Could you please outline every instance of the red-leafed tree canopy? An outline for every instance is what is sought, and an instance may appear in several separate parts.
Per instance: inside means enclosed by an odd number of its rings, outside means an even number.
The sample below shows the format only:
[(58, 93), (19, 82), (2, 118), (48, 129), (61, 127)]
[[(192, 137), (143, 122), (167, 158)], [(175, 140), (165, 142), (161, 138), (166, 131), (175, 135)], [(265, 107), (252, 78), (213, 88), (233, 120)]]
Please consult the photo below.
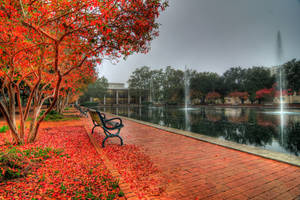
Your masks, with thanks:
[[(167, 2), (163, 0), (108, 0), (104, 1), (94, 0), (56, 0), (46, 1), (24, 0), (1, 0), (0, 5), (0, 78), (1, 87), (0, 110), (10, 127), (14, 140), (18, 143), (24, 143), (25, 131), (24, 121), (29, 117), (29, 110), (33, 110), (28, 140), (34, 142), (41, 122), (55, 105), (60, 94), (62, 82), (64, 85), (64, 89), (77, 87), (71, 82), (80, 80), (79, 76), (90, 76), (90, 72), (94, 72), (94, 66), (104, 58), (115, 59), (127, 56), (135, 52), (146, 53), (149, 49), (151, 40), (158, 35), (158, 24), (156, 20), (160, 13), (167, 6)], [(51, 104), (44, 114), (38, 119), (41, 107), (46, 100), (50, 100)], [(20, 114), (20, 130), (17, 129), (15, 114), (17, 108)], [(21, 94), (28, 94), (25, 100), (21, 98)], [(24, 109), (20, 106), (15, 105), (25, 105)]]
[(268, 89), (266, 88), (259, 90), (256, 92), (256, 99), (260, 100), (259, 101), (259, 102), (264, 101), (269, 101), (273, 98), (275, 89), (273, 88), (275, 87)]
[(206, 101), (210, 101), (214, 102), (216, 100), (221, 98), (221, 95), (217, 92), (209, 92), (206, 96)]

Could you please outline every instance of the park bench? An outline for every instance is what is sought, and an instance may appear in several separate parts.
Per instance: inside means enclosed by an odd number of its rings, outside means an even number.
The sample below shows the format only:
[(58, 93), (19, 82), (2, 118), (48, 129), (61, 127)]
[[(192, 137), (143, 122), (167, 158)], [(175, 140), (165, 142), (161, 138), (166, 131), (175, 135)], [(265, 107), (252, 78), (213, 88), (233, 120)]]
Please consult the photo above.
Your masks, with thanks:
[(87, 112), (87, 111), (82, 109), (79, 105), (75, 104), (74, 107), (80, 112), (80, 116), (83, 116), (88, 117)]
[(94, 129), (99, 126), (100, 127), (103, 129), (106, 136), (102, 142), (102, 147), (105, 147), (105, 142), (108, 138), (117, 137), (121, 140), (120, 141), (121, 145), (123, 145), (123, 140), (119, 135), (121, 128), (124, 127), (124, 126), (121, 119), (117, 117), (113, 118), (107, 119), (105, 114), (100, 112), (96, 110), (89, 109), (88, 111), (90, 115), (93, 122), (94, 126), (92, 129), (92, 134), (94, 133)]

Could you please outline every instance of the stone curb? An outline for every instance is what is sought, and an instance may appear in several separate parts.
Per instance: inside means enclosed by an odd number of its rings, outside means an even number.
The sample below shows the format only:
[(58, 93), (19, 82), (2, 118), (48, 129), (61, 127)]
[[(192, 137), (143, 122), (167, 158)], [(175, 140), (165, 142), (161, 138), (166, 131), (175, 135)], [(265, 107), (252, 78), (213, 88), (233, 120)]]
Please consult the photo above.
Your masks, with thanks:
[(232, 149), (251, 154), (265, 158), (289, 164), (295, 166), (300, 167), (300, 158), (296, 156), (290, 155), (285, 154), (277, 152), (274, 152), (256, 147), (236, 143), (211, 137), (200, 134), (173, 128), (163, 126), (151, 123), (122, 116), (114, 115), (116, 114), (107, 113), (107, 114), (120, 117), (141, 124), (153, 127), (162, 130), (192, 138), (220, 146)]
[(90, 133), (87, 127), (83, 123), (83, 125), (88, 136), (91, 142), (95, 148), (98, 154), (101, 155), (102, 161), (103, 159), (104, 164), (107, 168), (113, 177), (119, 180), (119, 185), (120, 189), (124, 192), (125, 199), (129, 200), (138, 199), (137, 195), (133, 192), (131, 191), (130, 186), (128, 183), (126, 183), (122, 176), (119, 173), (114, 167), (113, 165), (107, 157), (104, 152), (100, 146), (95, 140), (94, 138)]

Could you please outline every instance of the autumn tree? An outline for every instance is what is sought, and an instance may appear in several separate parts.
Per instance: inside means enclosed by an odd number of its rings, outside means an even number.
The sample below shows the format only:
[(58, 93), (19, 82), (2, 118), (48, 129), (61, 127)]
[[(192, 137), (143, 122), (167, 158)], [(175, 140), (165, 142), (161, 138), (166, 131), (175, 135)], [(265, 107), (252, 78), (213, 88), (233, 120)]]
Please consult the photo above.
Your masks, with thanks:
[(261, 102), (270, 101), (271, 101), (274, 96), (274, 88), (269, 88), (271, 89), (263, 88), (265, 89), (258, 90), (256, 93), (256, 99), (258, 99), (260, 105)]
[[(104, 58), (115, 59), (126, 57), (135, 52), (145, 53), (149, 50), (150, 41), (158, 35), (158, 26), (156, 19), (161, 11), (167, 6), (167, 2), (156, 0), (143, 0), (130, 1), (118, 0), (96, 1), (92, 0), (70, 1), (64, 0), (42, 1), (22, 0), (18, 1), (8, 0), (2, 0), (0, 7), (0, 50), (1, 56), (0, 60), (1, 90), (0, 110), (8, 124), (15, 142), (24, 143), (25, 128), (24, 121), (28, 118), (30, 109), (32, 112), (32, 119), (28, 139), (32, 143), (36, 138), (41, 123), (49, 112), (53, 109), (59, 97), (63, 80), (74, 70), (92, 66), (92, 63), (99, 62)], [(23, 110), (20, 95), (24, 87), (29, 88), (29, 96)], [(42, 106), (47, 99), (51, 99), (51, 104), (42, 116), (38, 118)], [(20, 116), (20, 130), (17, 130), (15, 114), (17, 103)]]
[[(68, 106), (71, 101), (75, 101), (80, 96), (75, 94), (82, 92), (91, 84), (93, 84), (93, 82), (97, 82), (97, 74), (95, 71), (95, 65), (96, 64), (87, 62), (84, 64), (89, 64), (92, 66), (77, 69), (73, 70), (68, 76), (66, 76), (62, 82), (60, 92), (55, 108), (58, 113), (62, 113), (66, 107), (67, 106)], [(94, 91), (94, 94), (98, 94), (102, 92), (100, 91)], [(76, 96), (76, 98), (73, 97)]]

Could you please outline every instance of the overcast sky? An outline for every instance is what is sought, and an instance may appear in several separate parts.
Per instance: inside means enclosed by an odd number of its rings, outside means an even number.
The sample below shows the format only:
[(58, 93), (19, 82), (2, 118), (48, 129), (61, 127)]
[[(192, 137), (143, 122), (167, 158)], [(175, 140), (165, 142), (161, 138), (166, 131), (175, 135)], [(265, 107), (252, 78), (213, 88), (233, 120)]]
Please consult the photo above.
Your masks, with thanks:
[(99, 76), (105, 76), (109, 82), (117, 82), (126, 83), (131, 73), (137, 68), (145, 65), (155, 69), (171, 66), (178, 69), (182, 69), (186, 66), (191, 69), (214, 72), (221, 74), (231, 67), (235, 67), (240, 66), (244, 68), (254, 66), (273, 66), (277, 64), (276, 51), (276, 41), (277, 33), (280, 29), (282, 39), (283, 55), (284, 61), (295, 58), (300, 59), (300, 0), (169, 0), (169, 6), (166, 11), (162, 13), (158, 21), (161, 23), (160, 34), (152, 43), (150, 52), (147, 54), (135, 54), (127, 58), (127, 61), (122, 60), (115, 64), (105, 61), (98, 67), (99, 71)]

